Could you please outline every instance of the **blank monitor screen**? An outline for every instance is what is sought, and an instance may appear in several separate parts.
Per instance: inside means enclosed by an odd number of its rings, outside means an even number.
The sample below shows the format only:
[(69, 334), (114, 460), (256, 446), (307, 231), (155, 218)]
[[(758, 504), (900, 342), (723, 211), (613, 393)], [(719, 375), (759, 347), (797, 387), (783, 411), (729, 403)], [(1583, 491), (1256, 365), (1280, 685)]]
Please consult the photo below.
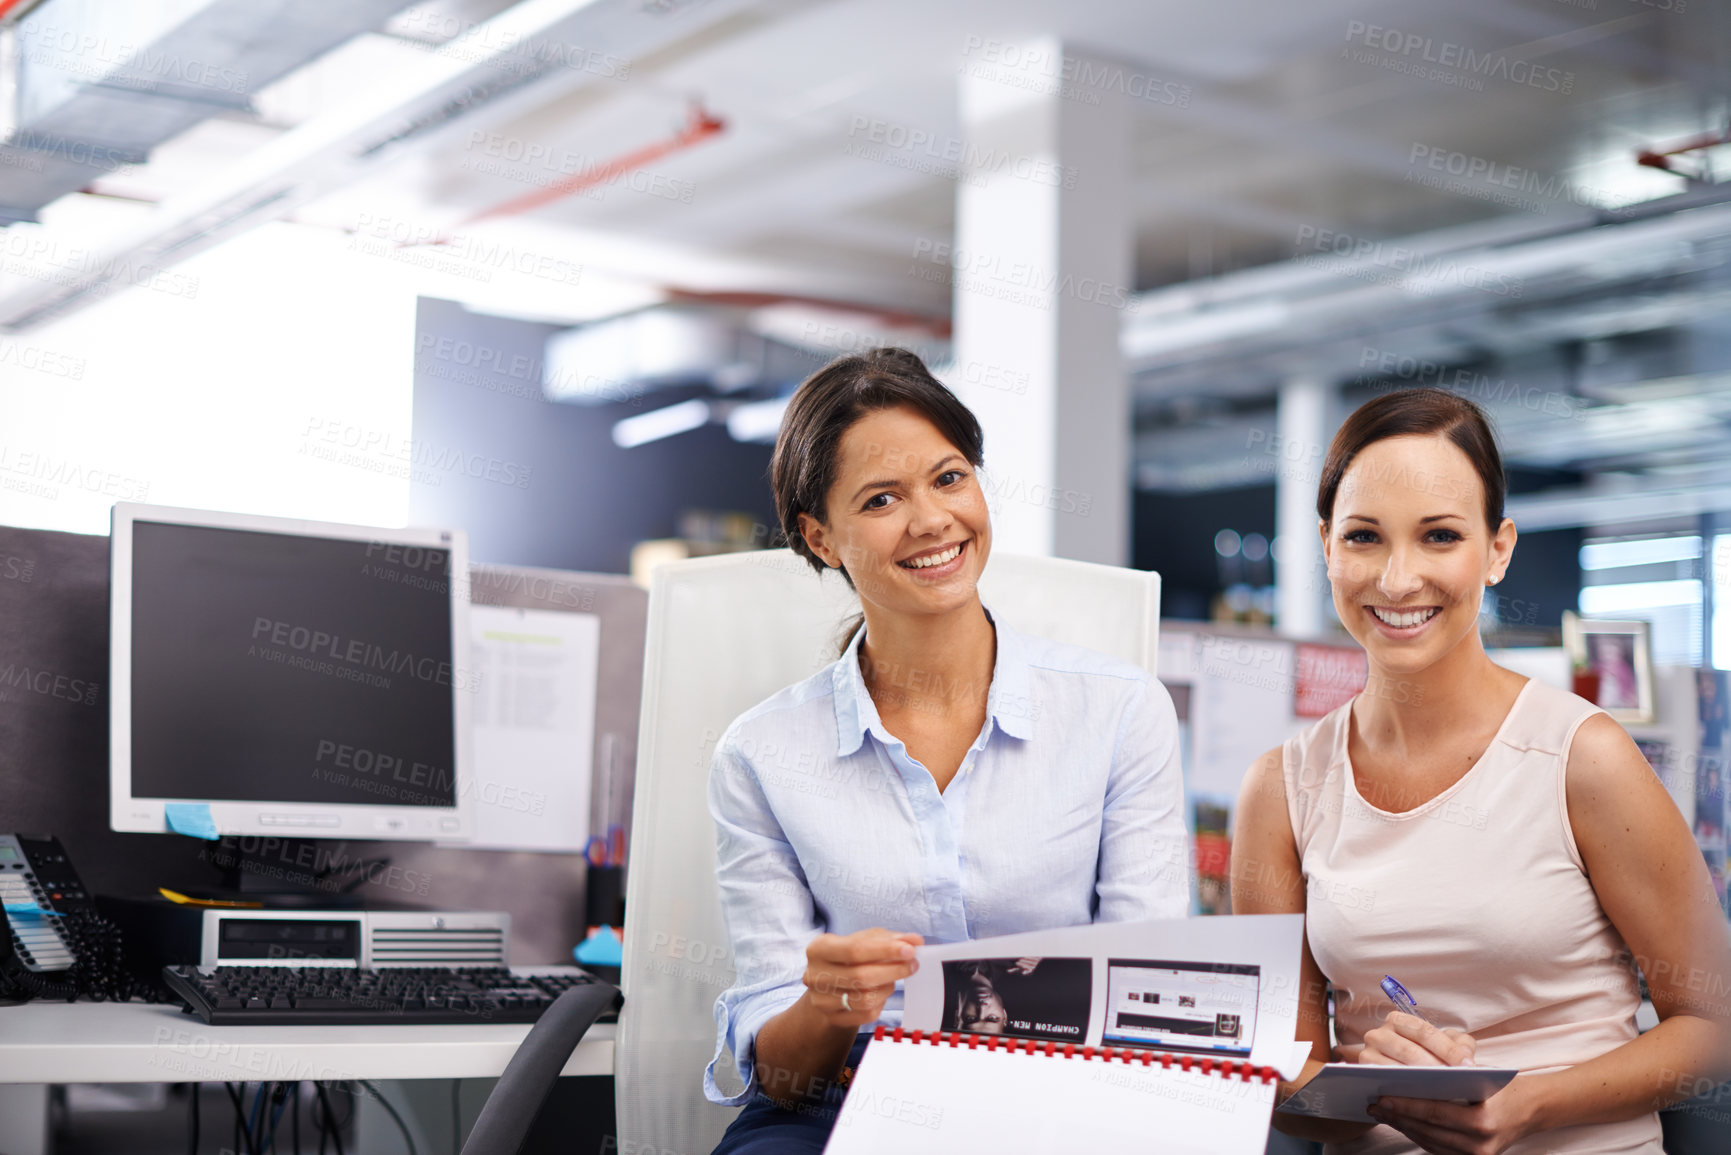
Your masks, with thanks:
[(465, 671), (453, 665), (449, 551), (426, 548), (405, 565), (401, 548), (370, 542), (141, 521), (133, 525), (131, 692), (132, 796), (177, 799), (453, 807), (456, 803), (453, 679), (461, 689)]

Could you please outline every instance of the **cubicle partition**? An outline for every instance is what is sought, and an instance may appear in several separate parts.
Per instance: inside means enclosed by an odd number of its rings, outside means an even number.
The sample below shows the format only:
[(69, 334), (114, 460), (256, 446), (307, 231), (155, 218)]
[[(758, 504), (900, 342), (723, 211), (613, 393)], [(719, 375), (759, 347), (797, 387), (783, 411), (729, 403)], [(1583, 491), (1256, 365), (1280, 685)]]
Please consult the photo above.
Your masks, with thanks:
[[(57, 834), (89, 886), (97, 893), (152, 893), (157, 886), (215, 881), (220, 845), (173, 835), (115, 833), (108, 828), (109, 624), (109, 545), (107, 537), (0, 526), (0, 801), (0, 828)], [(446, 908), (498, 909), (512, 915), (511, 958), (514, 963), (570, 962), (570, 950), (584, 935), (585, 862), (582, 855), (460, 848), (409, 842), (367, 841), (340, 845), (345, 862), (389, 859), (389, 867), (364, 870), (359, 889), (365, 899)], [(636, 753), (647, 593), (622, 576), (480, 565), (471, 569), (471, 601), (480, 604), (591, 614), (600, 619), (593, 766), (613, 768), (613, 793), (628, 811)], [(604, 813), (607, 799), (597, 798), (591, 812)], [(595, 774), (594, 789), (601, 791), (606, 774)]]

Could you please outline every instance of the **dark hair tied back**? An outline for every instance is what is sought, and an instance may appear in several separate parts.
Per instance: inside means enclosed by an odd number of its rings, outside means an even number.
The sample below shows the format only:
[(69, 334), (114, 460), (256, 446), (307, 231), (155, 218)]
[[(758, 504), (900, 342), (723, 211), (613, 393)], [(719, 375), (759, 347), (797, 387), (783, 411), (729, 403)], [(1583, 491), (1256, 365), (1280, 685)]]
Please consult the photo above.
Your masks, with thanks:
[(1488, 527), (1494, 534), (1504, 519), (1506, 479), (1493, 432), (1485, 414), (1473, 401), (1443, 389), (1425, 387), (1397, 390), (1375, 398), (1356, 409), (1335, 434), (1323, 466), (1317, 498), (1317, 511), (1324, 524), (1332, 523), (1335, 500), (1344, 475), (1356, 456), (1371, 444), (1392, 437), (1412, 435), (1445, 436), (1467, 456), (1482, 483), (1484, 513)]
[(798, 523), (801, 512), (827, 525), (827, 498), (837, 474), (840, 442), (847, 430), (867, 413), (903, 406), (921, 413), (977, 469), (983, 461), (983, 435), (977, 419), (946, 387), (934, 378), (918, 355), (898, 347), (877, 347), (860, 354), (840, 357), (813, 374), (796, 390), (785, 413), (771, 463), (771, 482), (783, 535), (788, 545), (820, 572), (826, 567), (804, 540)]

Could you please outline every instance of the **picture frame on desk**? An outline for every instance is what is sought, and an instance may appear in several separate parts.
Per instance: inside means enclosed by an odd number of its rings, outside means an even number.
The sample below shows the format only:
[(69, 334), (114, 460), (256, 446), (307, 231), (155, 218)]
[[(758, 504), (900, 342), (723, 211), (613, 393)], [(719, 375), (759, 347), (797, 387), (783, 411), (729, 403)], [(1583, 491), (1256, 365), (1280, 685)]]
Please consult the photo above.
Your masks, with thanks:
[(1563, 640), (1573, 672), (1573, 692), (1603, 708), (1614, 720), (1624, 723), (1647, 723), (1656, 720), (1650, 623), (1641, 620), (1619, 621), (1584, 618), (1565, 611), (1562, 623)]

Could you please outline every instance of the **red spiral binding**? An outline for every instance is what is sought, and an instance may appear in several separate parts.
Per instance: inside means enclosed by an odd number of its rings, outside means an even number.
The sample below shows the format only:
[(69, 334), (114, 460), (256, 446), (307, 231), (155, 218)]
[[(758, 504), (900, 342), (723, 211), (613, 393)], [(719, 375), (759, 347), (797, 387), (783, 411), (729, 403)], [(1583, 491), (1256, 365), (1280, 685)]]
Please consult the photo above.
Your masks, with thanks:
[(1198, 1070), (1202, 1073), (1231, 1079), (1235, 1073), (1245, 1082), (1257, 1079), (1266, 1084), (1275, 1082), (1280, 1076), (1274, 1068), (1265, 1066), (1258, 1068), (1249, 1063), (1129, 1047), (1079, 1047), (1073, 1043), (1058, 1044), (1054, 1041), (1025, 1040), (947, 1031), (905, 1031), (900, 1027), (889, 1029), (880, 1024), (874, 1029), (873, 1040), (905, 1041), (957, 1047), (965, 1043), (969, 1049), (977, 1050), (983, 1041), (987, 1051), (1002, 1050), (1055, 1057), (1093, 1059), (1110, 1062), (1116, 1059), (1128, 1065), (1140, 1061), (1144, 1067), (1150, 1067), (1157, 1059), (1163, 1069), (1170, 1069), (1176, 1060), (1182, 1071)]

